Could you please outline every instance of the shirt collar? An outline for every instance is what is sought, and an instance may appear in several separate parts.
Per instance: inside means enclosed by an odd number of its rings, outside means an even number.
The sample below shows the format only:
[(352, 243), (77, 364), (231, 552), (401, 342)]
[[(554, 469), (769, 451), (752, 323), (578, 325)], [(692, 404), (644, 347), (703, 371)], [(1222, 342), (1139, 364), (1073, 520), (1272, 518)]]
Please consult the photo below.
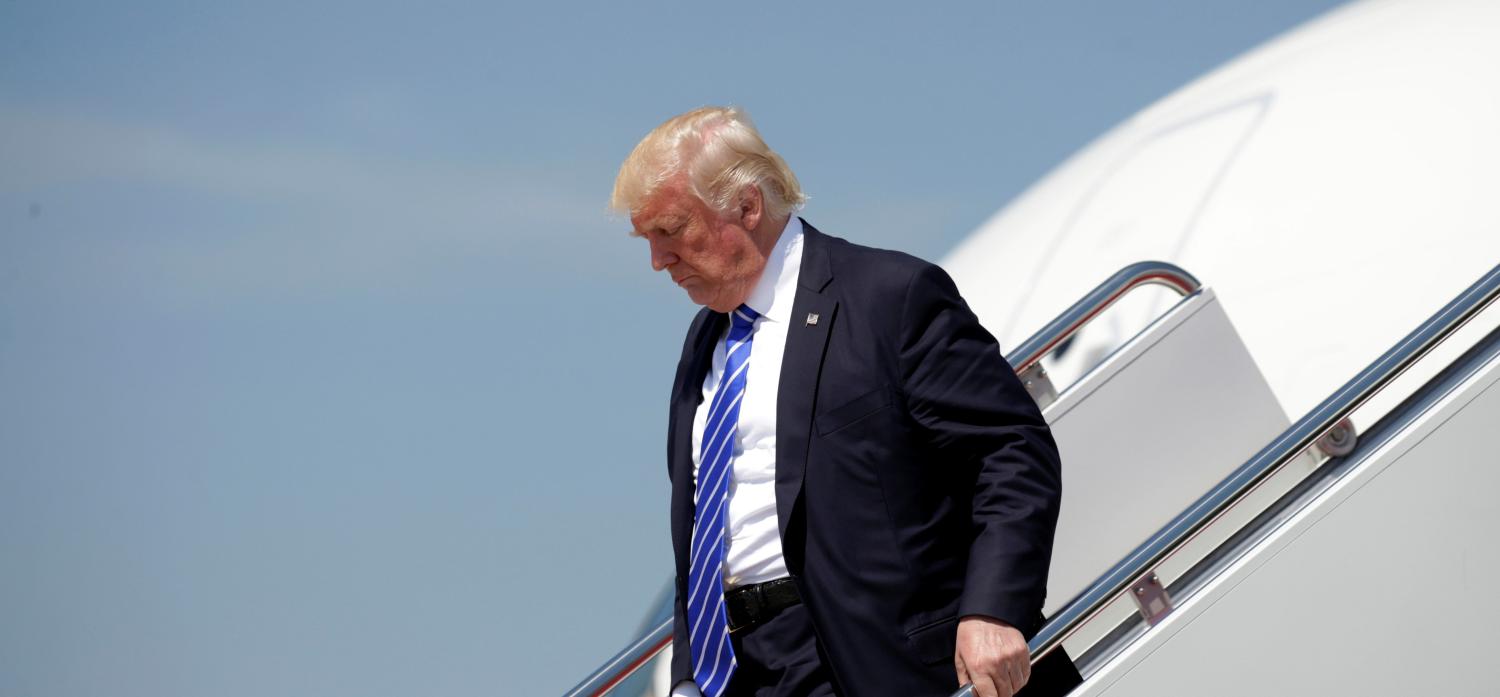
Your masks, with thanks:
[(802, 255), (803, 231), (802, 222), (798, 216), (791, 214), (768, 257), (766, 266), (745, 303), (764, 317), (774, 322), (787, 322), (790, 316), (800, 269)]

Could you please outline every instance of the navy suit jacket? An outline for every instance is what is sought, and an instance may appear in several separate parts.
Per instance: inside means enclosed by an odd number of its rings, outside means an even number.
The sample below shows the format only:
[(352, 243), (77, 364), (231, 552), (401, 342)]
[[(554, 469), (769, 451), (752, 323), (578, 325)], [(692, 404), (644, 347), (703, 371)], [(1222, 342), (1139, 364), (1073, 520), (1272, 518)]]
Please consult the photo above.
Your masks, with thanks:
[[(979, 323), (944, 270), (907, 254), (859, 246), (819, 232), (804, 222), (803, 258), (784, 353), (777, 408), (776, 485), (777, 512), (786, 565), (812, 618), (820, 650), (842, 695), (948, 695), (956, 688), (953, 660), (957, 620), (970, 613), (1003, 619), (1029, 637), (1039, 629), (1061, 489), (1060, 459), (1048, 426), (991, 335)], [(671, 527), (676, 563), (677, 598), (672, 683), (692, 678), (683, 601), (694, 515), (691, 429), (716, 341), (721, 337), (728, 317), (704, 308), (687, 333), (672, 392), (667, 458), (672, 485)]]

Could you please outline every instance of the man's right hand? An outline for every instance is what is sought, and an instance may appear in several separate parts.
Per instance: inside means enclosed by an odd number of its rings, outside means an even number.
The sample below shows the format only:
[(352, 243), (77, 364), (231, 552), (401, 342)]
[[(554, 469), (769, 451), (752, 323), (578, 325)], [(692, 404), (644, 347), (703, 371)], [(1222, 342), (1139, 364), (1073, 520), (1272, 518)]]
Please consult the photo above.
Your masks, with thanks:
[(1003, 621), (987, 616), (971, 615), (961, 618), (958, 626), (955, 650), (955, 666), (959, 685), (973, 683), (976, 697), (1011, 697), (1029, 681), (1031, 665), (1029, 648), (1021, 632)]

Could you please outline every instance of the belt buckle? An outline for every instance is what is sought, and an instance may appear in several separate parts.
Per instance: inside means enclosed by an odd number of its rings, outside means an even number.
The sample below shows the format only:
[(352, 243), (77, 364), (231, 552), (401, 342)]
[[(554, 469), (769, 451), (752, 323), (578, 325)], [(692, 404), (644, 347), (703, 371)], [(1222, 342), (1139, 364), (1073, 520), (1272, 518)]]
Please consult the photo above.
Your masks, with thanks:
[(736, 589), (736, 599), (743, 601), (745, 624), (737, 624), (732, 621), (732, 614), (729, 610), (731, 604), (726, 601), (726, 616), (729, 634), (733, 634), (752, 627), (758, 624), (758, 617), (763, 611), (765, 607), (762, 584), (755, 584), (751, 586)]

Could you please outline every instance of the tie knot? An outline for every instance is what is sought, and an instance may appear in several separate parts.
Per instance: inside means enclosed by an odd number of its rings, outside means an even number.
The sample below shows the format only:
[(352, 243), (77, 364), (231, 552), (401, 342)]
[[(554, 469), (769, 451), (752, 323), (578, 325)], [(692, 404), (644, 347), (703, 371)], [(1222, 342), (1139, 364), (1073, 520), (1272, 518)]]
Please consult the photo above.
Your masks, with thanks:
[(742, 304), (730, 313), (730, 317), (734, 327), (741, 329), (746, 329), (751, 328), (760, 315), (747, 305)]

